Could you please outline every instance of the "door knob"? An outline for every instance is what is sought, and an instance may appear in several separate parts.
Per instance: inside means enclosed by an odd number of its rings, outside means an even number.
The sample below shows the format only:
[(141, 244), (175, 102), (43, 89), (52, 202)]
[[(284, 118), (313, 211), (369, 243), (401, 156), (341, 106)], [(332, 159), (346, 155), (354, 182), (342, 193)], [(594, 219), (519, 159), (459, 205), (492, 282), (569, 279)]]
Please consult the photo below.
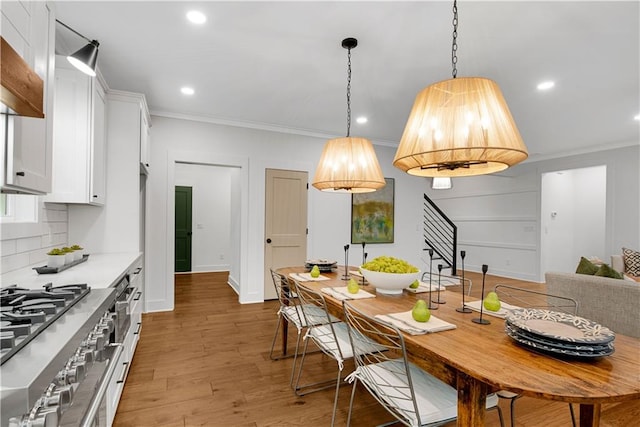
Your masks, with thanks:
[(266, 241), (266, 243), (270, 244), (272, 241), (270, 238), (267, 238)]

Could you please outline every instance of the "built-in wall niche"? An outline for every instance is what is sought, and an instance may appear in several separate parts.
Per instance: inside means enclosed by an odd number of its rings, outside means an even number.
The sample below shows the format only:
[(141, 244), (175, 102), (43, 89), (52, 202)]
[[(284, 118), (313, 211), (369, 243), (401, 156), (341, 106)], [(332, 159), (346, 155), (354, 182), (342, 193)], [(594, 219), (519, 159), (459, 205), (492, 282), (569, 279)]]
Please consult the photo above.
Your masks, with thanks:
[(605, 261), (610, 254), (606, 254), (606, 233), (607, 169), (605, 165), (543, 173), (541, 177), (541, 247), (541, 272), (551, 271), (574, 272), (581, 256), (589, 257), (596, 256)]

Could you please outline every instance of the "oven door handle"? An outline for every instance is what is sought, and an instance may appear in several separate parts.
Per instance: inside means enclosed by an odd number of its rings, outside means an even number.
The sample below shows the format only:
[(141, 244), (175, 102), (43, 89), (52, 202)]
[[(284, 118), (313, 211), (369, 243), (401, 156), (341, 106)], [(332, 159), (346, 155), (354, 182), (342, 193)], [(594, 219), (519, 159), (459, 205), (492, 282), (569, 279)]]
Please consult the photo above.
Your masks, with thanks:
[(109, 346), (115, 349), (110, 360), (109, 365), (102, 378), (96, 392), (91, 400), (89, 408), (85, 414), (79, 426), (82, 427), (92, 427), (94, 423), (97, 414), (100, 408), (101, 403), (107, 391), (111, 379), (116, 369), (119, 365), (117, 361), (120, 357), (124, 349), (123, 344), (113, 344)]

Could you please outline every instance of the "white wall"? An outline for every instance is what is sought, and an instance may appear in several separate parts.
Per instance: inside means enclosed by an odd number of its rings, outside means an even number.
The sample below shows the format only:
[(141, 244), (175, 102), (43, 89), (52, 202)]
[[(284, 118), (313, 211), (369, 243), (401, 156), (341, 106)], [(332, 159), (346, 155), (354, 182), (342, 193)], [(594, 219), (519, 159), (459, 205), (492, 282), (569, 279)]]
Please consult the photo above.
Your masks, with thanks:
[(235, 168), (195, 164), (177, 163), (175, 170), (175, 185), (192, 187), (192, 272), (228, 271), (230, 267), (231, 247), (230, 243), (231, 231), (231, 172)]
[[(265, 168), (274, 168), (308, 171), (312, 178), (326, 138), (303, 136), (154, 116), (153, 139), (151, 145), (151, 161), (153, 172), (148, 179), (149, 204), (147, 208), (149, 225), (152, 232), (148, 237), (148, 258), (150, 265), (147, 278), (147, 308), (151, 311), (173, 309), (173, 188), (175, 180), (175, 162), (186, 162), (238, 167), (238, 176), (232, 180), (237, 191), (232, 195), (232, 204), (240, 207), (232, 210), (232, 229), (240, 228), (239, 237), (232, 242), (241, 245), (231, 251), (231, 283), (239, 294), (242, 303), (263, 301)], [(427, 184), (426, 179), (408, 176), (391, 165), (395, 149), (376, 145), (376, 151), (385, 176), (396, 178), (395, 211), (396, 232), (394, 244), (368, 245), (369, 258), (384, 254), (402, 257), (422, 268), (421, 259), (422, 251), (421, 236), (422, 194)], [(350, 195), (322, 193), (311, 187), (309, 195), (309, 231), (307, 257), (333, 258), (342, 262), (344, 258), (343, 246), (350, 242)], [(355, 247), (350, 258), (360, 260), (361, 253)], [(236, 264), (235, 253), (239, 259)]]
[(485, 176), (454, 179), (452, 190), (428, 190), (428, 193), (459, 226), (459, 247), (467, 251), (465, 267), (478, 272), (482, 264), (489, 264), (489, 273), (528, 280), (543, 280), (544, 272), (540, 266), (541, 216), (541, 177), (543, 173), (605, 165), (607, 170), (606, 181), (606, 203), (604, 244), (605, 260), (612, 254), (619, 254), (623, 246), (633, 248), (640, 248), (640, 145), (634, 144), (627, 147), (517, 165), (495, 176)]

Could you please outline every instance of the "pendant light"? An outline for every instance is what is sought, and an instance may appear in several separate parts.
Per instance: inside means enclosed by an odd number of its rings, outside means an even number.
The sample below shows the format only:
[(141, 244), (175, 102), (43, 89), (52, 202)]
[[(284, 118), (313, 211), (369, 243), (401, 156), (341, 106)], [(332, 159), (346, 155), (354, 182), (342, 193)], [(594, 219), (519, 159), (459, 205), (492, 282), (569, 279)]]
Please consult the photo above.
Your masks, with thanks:
[(353, 38), (347, 38), (342, 41), (342, 47), (348, 50), (347, 114), (347, 132), (346, 137), (332, 139), (326, 142), (319, 162), (317, 167), (312, 185), (321, 191), (351, 193), (359, 193), (372, 192), (385, 186), (385, 181), (372, 144), (368, 139), (350, 136), (351, 114), (351, 108), (350, 104), (351, 98), (351, 50), (357, 46), (357, 40)]
[(67, 60), (75, 67), (84, 73), (95, 78), (96, 74), (95, 69), (96, 69), (98, 52), (99, 42), (96, 40), (91, 40), (86, 37), (62, 22), (56, 19), (57, 22), (75, 34), (89, 42), (86, 45), (71, 55), (67, 56)]
[(416, 98), (393, 162), (394, 166), (412, 175), (431, 177), (451, 177), (480, 175), (501, 171), (526, 159), (528, 152), (499, 88), (494, 81), (480, 77), (457, 78), (457, 31), (458, 23), (457, 0), (453, 2), (452, 79), (435, 83), (421, 91)]

